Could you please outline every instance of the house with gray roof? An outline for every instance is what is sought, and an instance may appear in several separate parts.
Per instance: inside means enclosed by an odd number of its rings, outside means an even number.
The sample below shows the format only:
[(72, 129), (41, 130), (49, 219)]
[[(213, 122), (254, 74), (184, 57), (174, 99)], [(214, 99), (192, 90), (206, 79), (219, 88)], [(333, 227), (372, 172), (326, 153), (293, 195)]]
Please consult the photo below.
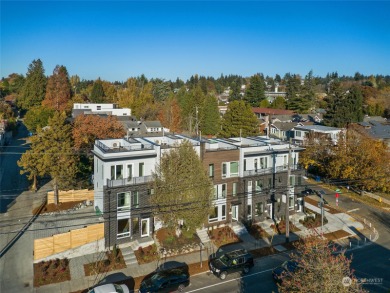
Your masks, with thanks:
[(344, 130), (340, 128), (331, 127), (320, 125), (306, 125), (304, 126), (296, 126), (292, 129), (293, 133), (292, 142), (298, 145), (303, 145), (305, 140), (309, 137), (310, 134), (316, 134), (320, 136), (328, 137), (332, 140), (333, 144), (337, 144), (340, 132)]
[(385, 118), (377, 116), (373, 117), (366, 116), (363, 122), (358, 123), (358, 124), (362, 129), (363, 127), (364, 132), (372, 138), (375, 139), (383, 141), (390, 147), (390, 121)]

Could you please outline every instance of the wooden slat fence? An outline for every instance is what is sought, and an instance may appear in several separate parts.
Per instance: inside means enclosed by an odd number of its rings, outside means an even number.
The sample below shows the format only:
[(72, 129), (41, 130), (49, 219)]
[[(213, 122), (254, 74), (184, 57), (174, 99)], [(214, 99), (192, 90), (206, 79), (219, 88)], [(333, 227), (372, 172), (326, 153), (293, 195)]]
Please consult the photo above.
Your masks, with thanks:
[[(63, 191), (59, 191), (59, 203), (70, 202), (79, 201), (90, 200), (90, 201), (94, 200), (94, 190), (82, 189), (84, 190), (75, 190)], [(47, 203), (49, 204), (54, 203), (54, 191), (51, 191), (47, 193)]]
[(104, 238), (104, 223), (98, 223), (84, 228), (72, 230), (70, 232), (59, 234), (49, 237), (34, 240), (34, 260), (42, 259), (51, 255), (55, 254), (74, 248), (81, 246), (88, 243), (94, 242), (100, 239)]

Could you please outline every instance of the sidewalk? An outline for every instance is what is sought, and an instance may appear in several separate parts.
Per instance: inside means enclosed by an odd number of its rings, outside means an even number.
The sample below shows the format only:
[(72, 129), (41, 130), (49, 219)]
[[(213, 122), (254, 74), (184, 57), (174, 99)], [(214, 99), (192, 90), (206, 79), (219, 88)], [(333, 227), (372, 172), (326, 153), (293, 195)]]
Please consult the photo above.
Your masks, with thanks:
[[(337, 240), (336, 243), (350, 249), (355, 249), (369, 244), (377, 239), (378, 235), (373, 232), (373, 230), (363, 223), (359, 222), (348, 214), (342, 212), (334, 214), (325, 211), (324, 216), (328, 219), (328, 223), (323, 227), (324, 233), (328, 233), (342, 230), (352, 235), (343, 239)], [(84, 289), (97, 283), (96, 276), (85, 276), (83, 265), (91, 262), (97, 259), (97, 253), (75, 257), (70, 259), (71, 280), (61, 283), (48, 285), (34, 288), (34, 292), (44, 293), (47, 292), (71, 292)], [(146, 275), (152, 272), (165, 263), (174, 261), (188, 264), (199, 263), (201, 259), (201, 255), (199, 251), (191, 253), (167, 258), (162, 260), (140, 265), (136, 263), (127, 266), (127, 268), (110, 272), (106, 275), (122, 273), (125, 276), (134, 278)], [(270, 246), (269, 239), (256, 240), (244, 229), (239, 229), (240, 237), (243, 242), (233, 244), (234, 248), (243, 248), (249, 250)], [(296, 213), (291, 217), (291, 221), (301, 230), (298, 232), (290, 233), (290, 242), (313, 233), (311, 231), (299, 223), (299, 218), (303, 217), (304, 213)], [(202, 260), (204, 261), (208, 259), (209, 254), (217, 252), (217, 248), (210, 242), (205, 245), (205, 249), (202, 253)], [(285, 235), (275, 235), (272, 239), (272, 245), (278, 247), (278, 245), (285, 243)], [(320, 214), (320, 209), (313, 205), (306, 203), (306, 207)], [(270, 222), (263, 222), (261, 226), (269, 228)]]

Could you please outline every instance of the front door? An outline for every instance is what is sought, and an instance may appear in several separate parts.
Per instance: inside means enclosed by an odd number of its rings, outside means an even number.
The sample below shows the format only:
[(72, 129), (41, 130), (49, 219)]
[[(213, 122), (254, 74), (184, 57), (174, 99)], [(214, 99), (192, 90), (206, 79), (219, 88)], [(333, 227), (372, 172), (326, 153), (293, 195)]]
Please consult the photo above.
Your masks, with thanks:
[(237, 221), (238, 219), (238, 207), (237, 205), (233, 205), (232, 208), (232, 219)]
[(144, 237), (149, 236), (149, 218), (145, 218), (147, 219), (142, 219), (141, 222), (141, 237)]

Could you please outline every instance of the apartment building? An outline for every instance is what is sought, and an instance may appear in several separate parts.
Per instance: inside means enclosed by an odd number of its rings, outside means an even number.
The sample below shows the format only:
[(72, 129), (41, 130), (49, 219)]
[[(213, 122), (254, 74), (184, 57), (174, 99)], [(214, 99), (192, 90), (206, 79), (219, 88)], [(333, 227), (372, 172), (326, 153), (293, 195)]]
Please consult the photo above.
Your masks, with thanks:
[[(96, 140), (94, 147), (94, 171), (95, 207), (97, 211), (102, 213), (105, 220), (105, 239), (107, 247), (132, 241), (137, 239), (150, 238), (157, 224), (150, 205), (149, 200), (154, 191), (151, 187), (152, 173), (155, 167), (160, 161), (162, 154), (183, 141), (189, 140), (200, 157), (204, 167), (214, 184), (213, 204), (215, 209), (203, 226), (208, 227), (221, 224), (228, 224), (234, 221), (244, 222), (249, 221), (257, 222), (269, 218), (280, 219), (284, 213), (287, 203), (292, 213), (302, 208), (302, 203), (297, 196), (300, 192), (301, 178), (304, 170), (300, 169), (298, 164), (299, 154), (303, 149), (297, 146), (290, 146), (285, 142), (279, 140), (260, 137), (196, 140), (180, 135), (166, 135), (168, 136)], [(291, 188), (287, 191), (287, 183), (288, 155), (290, 151), (291, 157), (291, 171), (290, 184)]]

